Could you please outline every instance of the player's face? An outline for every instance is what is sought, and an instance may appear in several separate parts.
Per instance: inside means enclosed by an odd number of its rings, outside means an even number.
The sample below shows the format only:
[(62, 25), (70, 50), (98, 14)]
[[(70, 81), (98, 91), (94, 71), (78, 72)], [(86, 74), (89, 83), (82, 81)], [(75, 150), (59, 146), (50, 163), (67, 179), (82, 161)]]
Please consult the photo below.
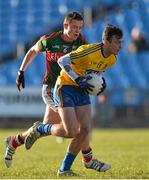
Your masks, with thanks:
[(68, 41), (73, 41), (77, 39), (79, 36), (81, 30), (83, 26), (83, 21), (76, 20), (72, 20), (69, 24), (65, 24), (64, 26), (65, 30), (65, 35), (67, 35), (67, 38), (70, 40)]
[(116, 36), (112, 36), (111, 42), (109, 42), (109, 50), (111, 54), (117, 55), (121, 48), (122, 43), (122, 39), (121, 39)]

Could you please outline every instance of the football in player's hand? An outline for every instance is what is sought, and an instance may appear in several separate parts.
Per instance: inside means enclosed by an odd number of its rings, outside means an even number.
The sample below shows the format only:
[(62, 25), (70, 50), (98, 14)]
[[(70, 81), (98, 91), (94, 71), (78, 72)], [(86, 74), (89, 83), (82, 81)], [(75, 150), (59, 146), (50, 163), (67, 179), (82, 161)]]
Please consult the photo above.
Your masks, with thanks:
[(94, 86), (94, 88), (92, 88), (92, 91), (88, 90), (89, 94), (92, 95), (97, 96), (102, 92), (104, 91), (106, 87), (106, 83), (104, 78), (100, 75), (98, 73), (92, 72), (88, 74), (88, 75), (92, 77), (89, 81), (88, 79), (88, 83)]

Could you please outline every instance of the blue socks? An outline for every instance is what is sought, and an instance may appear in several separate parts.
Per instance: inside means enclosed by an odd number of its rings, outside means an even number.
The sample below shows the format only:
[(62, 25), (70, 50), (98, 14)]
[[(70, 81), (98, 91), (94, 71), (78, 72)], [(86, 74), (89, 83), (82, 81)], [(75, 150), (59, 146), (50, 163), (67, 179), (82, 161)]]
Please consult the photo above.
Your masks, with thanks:
[(52, 124), (41, 124), (37, 127), (37, 131), (42, 135), (50, 135), (51, 134), (51, 130)]
[(70, 170), (71, 166), (74, 161), (76, 157), (77, 156), (72, 154), (68, 152), (67, 152), (63, 161), (60, 168), (60, 171), (66, 171)]

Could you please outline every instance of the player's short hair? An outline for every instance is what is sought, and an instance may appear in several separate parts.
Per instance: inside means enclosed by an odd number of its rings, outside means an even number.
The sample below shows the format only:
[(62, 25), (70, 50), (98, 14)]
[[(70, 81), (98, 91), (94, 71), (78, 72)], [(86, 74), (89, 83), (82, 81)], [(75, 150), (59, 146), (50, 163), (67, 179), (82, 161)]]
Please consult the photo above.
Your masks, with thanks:
[(120, 28), (116, 26), (111, 24), (107, 24), (107, 25), (104, 29), (102, 37), (103, 40), (108, 40), (110, 42), (113, 35), (117, 36), (117, 38), (121, 39), (123, 36), (123, 32), (121, 28), (120, 30)]
[(72, 20), (76, 20), (83, 21), (83, 19), (82, 15), (77, 12), (71, 12), (67, 14), (64, 19), (64, 23), (71, 23)]

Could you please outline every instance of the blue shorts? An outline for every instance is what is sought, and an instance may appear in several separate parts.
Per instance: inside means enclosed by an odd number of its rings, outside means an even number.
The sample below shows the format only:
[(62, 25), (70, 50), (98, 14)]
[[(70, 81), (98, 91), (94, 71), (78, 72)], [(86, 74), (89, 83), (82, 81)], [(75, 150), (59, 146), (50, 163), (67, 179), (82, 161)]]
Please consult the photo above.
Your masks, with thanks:
[(64, 85), (60, 87), (58, 86), (60, 85), (56, 85), (54, 89), (53, 95), (54, 101), (56, 107), (69, 107), (82, 106), (86, 105), (91, 104), (89, 95), (87, 94), (83, 91), (77, 86), (69, 85)]

